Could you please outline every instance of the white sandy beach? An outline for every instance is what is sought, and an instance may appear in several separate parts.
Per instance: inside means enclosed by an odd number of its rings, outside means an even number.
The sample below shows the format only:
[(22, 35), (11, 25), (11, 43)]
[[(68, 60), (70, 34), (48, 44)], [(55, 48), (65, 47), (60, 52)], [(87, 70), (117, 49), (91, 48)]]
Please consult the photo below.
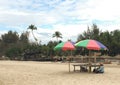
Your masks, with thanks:
[(71, 64), (71, 71), (69, 74), (68, 69), (68, 64), (66, 63), (46, 62), (42, 62), (22, 61), (0, 61), (0, 85), (105, 85), (120, 85), (120, 65), (115, 64), (111, 64), (105, 65), (105, 73), (103, 74), (85, 73), (81, 72), (73, 72), (73, 67)]

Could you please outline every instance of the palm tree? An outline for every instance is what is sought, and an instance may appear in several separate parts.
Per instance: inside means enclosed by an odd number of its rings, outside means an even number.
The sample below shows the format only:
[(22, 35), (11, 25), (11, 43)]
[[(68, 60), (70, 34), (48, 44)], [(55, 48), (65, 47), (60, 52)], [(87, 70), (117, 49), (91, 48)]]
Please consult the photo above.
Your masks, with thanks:
[(57, 31), (53, 34), (54, 35), (52, 36), (57, 38), (57, 42), (58, 42), (58, 38), (62, 38), (62, 34), (58, 31)]
[(34, 35), (33, 30), (37, 30), (37, 27), (35, 25), (31, 24), (27, 29), (30, 29), (35, 40), (36, 42), (37, 40), (37, 39)]

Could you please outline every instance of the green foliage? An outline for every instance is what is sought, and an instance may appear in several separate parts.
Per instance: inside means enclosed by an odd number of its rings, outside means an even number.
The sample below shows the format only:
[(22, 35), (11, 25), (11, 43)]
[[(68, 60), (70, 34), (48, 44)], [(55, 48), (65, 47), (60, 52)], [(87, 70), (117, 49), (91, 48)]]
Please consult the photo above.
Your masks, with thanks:
[(91, 29), (88, 27), (87, 31), (85, 31), (81, 34), (78, 36), (77, 41), (83, 40), (86, 39), (93, 39), (98, 40), (99, 38), (99, 36), (101, 32), (97, 26), (98, 25), (94, 24), (91, 26)]
[[(77, 40), (77, 41), (87, 39), (93, 39), (97, 40), (101, 42), (109, 49), (108, 54), (108, 55), (113, 56), (120, 54), (120, 42), (119, 44), (120, 40), (120, 30), (115, 30), (110, 32), (108, 31), (103, 32), (99, 30), (100, 29), (96, 26), (98, 25), (93, 24), (93, 25), (90, 30), (89, 26), (86, 32), (85, 30), (82, 35), (81, 33), (78, 37)], [(102, 54), (106, 53), (107, 52), (102, 52)], [(78, 53), (77, 51), (76, 53)]]
[(57, 42), (58, 42), (58, 38), (62, 38), (62, 34), (58, 31), (57, 31), (53, 34), (54, 35), (52, 36), (57, 38)]
[(9, 32), (1, 36), (3, 44), (4, 43), (9, 43), (7, 44), (13, 43), (17, 43), (17, 42), (19, 39), (19, 34), (18, 36), (17, 32), (7, 31)]
[[(4, 56), (2, 55), (9, 57), (10, 59), (25, 60), (39, 60), (47, 58), (47, 59), (51, 59), (55, 56), (68, 56), (72, 53), (69, 51), (64, 51), (58, 50), (60, 51), (54, 51), (53, 49), (59, 42), (63, 42), (61, 41), (58, 42), (58, 38), (62, 38), (62, 34), (60, 32), (56, 31), (52, 36), (57, 38), (57, 42), (50, 41), (45, 45), (38, 44), (34, 43), (30, 43), (28, 37), (29, 39), (29, 32), (27, 31), (20, 34), (19, 36), (17, 32), (9, 31), (1, 36), (0, 43), (0, 56)], [(88, 26), (88, 29), (78, 36), (77, 41), (87, 39), (94, 39), (99, 41), (105, 45), (110, 50), (106, 51), (101, 51), (103, 55), (104, 54), (108, 53), (108, 55), (113, 56), (120, 54), (120, 30), (115, 30), (110, 32), (108, 31), (103, 31), (105, 32), (100, 31), (96, 24), (93, 24), (90, 29)], [(75, 48), (78, 50), (72, 51), (73, 56), (74, 55), (88, 55), (88, 51), (87, 49), (79, 48)], [(30, 28), (32, 32), (37, 29), (34, 25), (30, 25), (28, 28), (29, 30)]]
[(28, 43), (29, 42), (28, 38), (29, 36), (29, 32), (26, 31), (25, 33), (22, 33), (19, 39), (20, 42), (24, 43)]
[(20, 55), (21, 53), (21, 52), (20, 48), (16, 47), (12, 47), (8, 49), (5, 54), (6, 54), (6, 56), (13, 60), (17, 59)]

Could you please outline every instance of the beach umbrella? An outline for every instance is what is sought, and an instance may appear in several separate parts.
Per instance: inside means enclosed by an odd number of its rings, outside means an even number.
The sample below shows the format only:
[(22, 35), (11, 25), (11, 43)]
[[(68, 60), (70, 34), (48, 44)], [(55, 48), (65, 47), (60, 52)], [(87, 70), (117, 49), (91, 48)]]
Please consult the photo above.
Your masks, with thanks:
[(96, 40), (88, 39), (84, 40), (82, 40), (76, 43), (75, 46), (82, 47), (84, 47), (88, 49), (89, 50), (107, 50), (107, 47), (105, 46), (100, 42)]
[[(87, 40), (82, 40), (76, 43), (75, 46), (78, 47), (83, 47), (89, 49), (87, 50), (107, 50), (108, 48), (100, 42), (96, 40), (90, 39), (85, 39)], [(96, 63), (96, 58), (95, 61)], [(90, 51), (89, 52), (90, 55)]]
[(75, 50), (75, 46), (74, 46), (73, 42), (69, 41), (65, 42), (62, 42), (55, 46), (54, 50), (64, 50), (62, 51), (71, 50)]
[[(83, 47), (88, 49), (89, 51), (89, 56), (90, 54), (90, 50), (107, 50), (107, 47), (100, 42), (96, 40), (90, 39), (85, 39), (87, 40), (82, 40), (76, 43), (75, 46), (78, 47)], [(96, 61), (96, 56), (95, 58), (95, 63)], [(90, 57), (89, 59), (89, 64), (90, 62)], [(89, 72), (91, 69), (91, 67), (88, 68), (90, 69)]]
[[(65, 42), (62, 42), (55, 46), (54, 49), (55, 50), (63, 50), (64, 51), (71, 50), (71, 57), (72, 55), (72, 50), (75, 50), (75, 47), (73, 42), (69, 41)], [(69, 73), (70, 71), (70, 60), (69, 62)]]

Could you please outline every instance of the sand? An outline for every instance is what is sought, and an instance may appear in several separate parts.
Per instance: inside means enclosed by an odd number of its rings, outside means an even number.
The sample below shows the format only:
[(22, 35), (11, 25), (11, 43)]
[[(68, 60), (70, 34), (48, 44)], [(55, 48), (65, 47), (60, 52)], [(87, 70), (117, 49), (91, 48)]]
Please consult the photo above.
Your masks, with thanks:
[(103, 74), (85, 73), (81, 72), (73, 72), (73, 67), (71, 64), (71, 71), (69, 74), (68, 69), (68, 65), (67, 63), (53, 62), (42, 62), (24, 61), (0, 61), (0, 85), (105, 85), (120, 85), (120, 65), (115, 64), (111, 64), (105, 65), (105, 73)]

